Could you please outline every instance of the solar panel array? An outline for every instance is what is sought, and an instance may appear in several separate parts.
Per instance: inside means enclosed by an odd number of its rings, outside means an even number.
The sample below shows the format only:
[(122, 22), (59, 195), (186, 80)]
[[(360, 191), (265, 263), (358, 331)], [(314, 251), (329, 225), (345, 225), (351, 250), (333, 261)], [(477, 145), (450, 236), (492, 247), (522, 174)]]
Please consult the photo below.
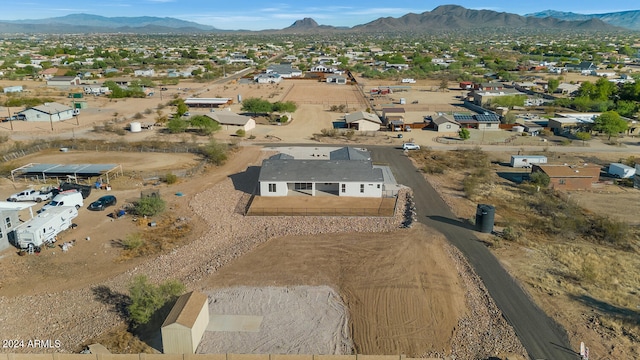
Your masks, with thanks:
[(22, 174), (38, 174), (36, 175), (44, 174), (48, 176), (63, 175), (98, 176), (114, 169), (119, 165), (115, 164), (33, 164), (32, 166), (26, 167), (22, 170)]

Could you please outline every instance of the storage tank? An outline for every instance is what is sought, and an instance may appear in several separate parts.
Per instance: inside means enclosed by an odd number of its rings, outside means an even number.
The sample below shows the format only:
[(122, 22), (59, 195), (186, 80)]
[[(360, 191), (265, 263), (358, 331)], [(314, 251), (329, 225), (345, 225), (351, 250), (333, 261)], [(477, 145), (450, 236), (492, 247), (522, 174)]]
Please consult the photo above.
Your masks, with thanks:
[(139, 122), (131, 122), (130, 125), (130, 132), (134, 133), (141, 132), (142, 130), (141, 123)]
[(483, 204), (477, 204), (476, 221), (476, 229), (483, 233), (490, 233), (493, 231), (495, 212), (495, 207), (491, 205)]

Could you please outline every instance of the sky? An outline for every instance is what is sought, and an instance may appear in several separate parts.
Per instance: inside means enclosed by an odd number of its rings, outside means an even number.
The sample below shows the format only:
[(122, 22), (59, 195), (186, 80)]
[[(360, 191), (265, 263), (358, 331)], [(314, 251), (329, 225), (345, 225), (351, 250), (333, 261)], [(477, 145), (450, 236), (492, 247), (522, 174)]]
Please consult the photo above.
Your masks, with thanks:
[(635, 0), (620, 0), (612, 3), (600, 0), (544, 0), (522, 1), (472, 0), (459, 0), (455, 2), (444, 2), (424, 0), (324, 0), (316, 1), (288, 0), (274, 1), (256, 0), (107, 0), (98, 1), (58, 0), (2, 0), (0, 20), (40, 19), (82, 13), (111, 17), (124, 16), (128, 17), (143, 16), (170, 17), (191, 21), (225, 30), (249, 30), (280, 29), (290, 26), (294, 21), (308, 17), (312, 18), (321, 25), (344, 26), (352, 26), (366, 23), (381, 17), (399, 17), (408, 13), (420, 13), (432, 10), (438, 6), (448, 4), (458, 5), (471, 9), (485, 9), (522, 15), (546, 10), (569, 11), (582, 14), (615, 12), (629, 10), (640, 10), (640, 4)]

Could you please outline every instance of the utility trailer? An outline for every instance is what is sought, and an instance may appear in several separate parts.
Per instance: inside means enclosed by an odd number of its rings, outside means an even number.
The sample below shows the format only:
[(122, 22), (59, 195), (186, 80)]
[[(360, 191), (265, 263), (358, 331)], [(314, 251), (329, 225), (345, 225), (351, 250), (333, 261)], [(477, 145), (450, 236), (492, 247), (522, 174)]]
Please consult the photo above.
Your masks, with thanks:
[(14, 230), (14, 239), (16, 246), (22, 250), (26, 250), (30, 252), (36, 251), (44, 245), (54, 243), (58, 234), (72, 226), (72, 221), (77, 217), (78, 213), (77, 209), (73, 206), (69, 207), (65, 206), (53, 208), (39, 214), (28, 221), (17, 226)]

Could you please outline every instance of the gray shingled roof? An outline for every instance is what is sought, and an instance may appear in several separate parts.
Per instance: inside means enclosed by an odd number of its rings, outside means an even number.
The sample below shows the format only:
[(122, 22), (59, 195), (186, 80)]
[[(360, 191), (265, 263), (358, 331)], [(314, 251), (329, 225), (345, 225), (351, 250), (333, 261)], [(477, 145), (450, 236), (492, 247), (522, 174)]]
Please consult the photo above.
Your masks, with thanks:
[(259, 178), (259, 182), (274, 181), (301, 182), (370, 182), (375, 183), (384, 181), (382, 170), (378, 168), (373, 168), (371, 161), (331, 160), (288, 160), (268, 159), (263, 161)]
[(330, 152), (330, 160), (371, 160), (370, 154), (366, 151), (358, 150), (352, 147), (344, 147)]

